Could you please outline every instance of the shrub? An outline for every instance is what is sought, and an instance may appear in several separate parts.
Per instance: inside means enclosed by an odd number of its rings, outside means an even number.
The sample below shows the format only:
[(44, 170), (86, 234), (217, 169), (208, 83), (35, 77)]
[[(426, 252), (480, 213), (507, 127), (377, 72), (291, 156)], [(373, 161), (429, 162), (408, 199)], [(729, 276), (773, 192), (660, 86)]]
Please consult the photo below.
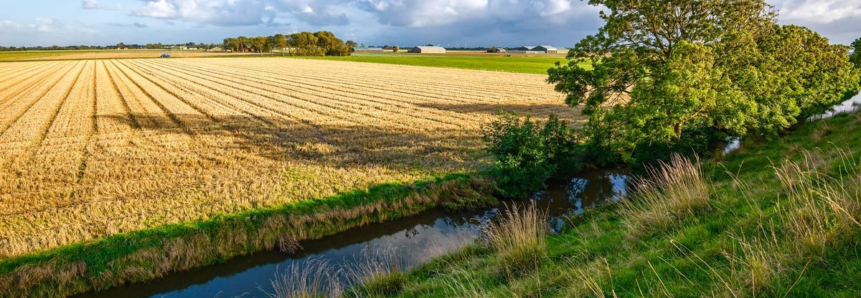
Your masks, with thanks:
[(503, 195), (510, 197), (528, 197), (535, 191), (546, 187), (545, 181), (559, 173), (574, 173), (581, 167), (576, 157), (579, 147), (575, 132), (555, 116), (551, 115), (543, 128), (537, 123), (528, 118), (522, 120), (513, 114), (505, 114), (498, 120), (483, 128), (483, 139), (488, 145), (487, 150), (495, 159), (494, 172)]

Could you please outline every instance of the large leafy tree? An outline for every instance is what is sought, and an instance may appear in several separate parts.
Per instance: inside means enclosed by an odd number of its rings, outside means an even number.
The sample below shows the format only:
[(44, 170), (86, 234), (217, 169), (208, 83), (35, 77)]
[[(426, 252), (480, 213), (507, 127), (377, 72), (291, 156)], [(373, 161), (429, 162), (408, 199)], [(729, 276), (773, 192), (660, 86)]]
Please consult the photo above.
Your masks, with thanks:
[(853, 52), (850, 58), (850, 60), (854, 63), (855, 67), (861, 69), (861, 38), (857, 38), (851, 45)]
[[(617, 153), (624, 161), (634, 161), (638, 152), (657, 146), (669, 150), (701, 149), (718, 134), (741, 136), (751, 133), (770, 134), (790, 126), (801, 118), (840, 100), (846, 90), (857, 87), (845, 47), (829, 45), (828, 40), (803, 27), (776, 25), (777, 13), (762, 0), (590, 0), (590, 4), (604, 6), (609, 11), (600, 13), (606, 23), (596, 34), (585, 38), (569, 51), (570, 63), (549, 69), (549, 81), (556, 84), (557, 90), (566, 94), (566, 102), (573, 106), (583, 105), (585, 114), (590, 117), (585, 131), (594, 144)], [(591, 69), (580, 65), (581, 61), (591, 61)]]

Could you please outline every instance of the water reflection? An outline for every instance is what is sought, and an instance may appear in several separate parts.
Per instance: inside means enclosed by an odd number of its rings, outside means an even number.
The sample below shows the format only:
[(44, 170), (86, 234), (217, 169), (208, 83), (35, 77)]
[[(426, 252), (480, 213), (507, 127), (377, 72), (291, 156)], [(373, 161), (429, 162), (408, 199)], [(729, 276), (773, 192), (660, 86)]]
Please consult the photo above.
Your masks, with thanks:
[[(172, 274), (164, 278), (148, 282), (123, 286), (96, 293), (89, 293), (78, 297), (165, 297), (169, 298), (190, 297), (266, 297), (262, 289), (271, 289), (270, 282), (280, 271), (317, 260), (324, 261), (333, 268), (345, 268), (359, 255), (367, 254), (368, 248), (377, 248), (397, 256), (398, 269), (405, 270), (426, 262), (436, 256), (459, 249), (473, 241), (479, 235), (482, 223), (486, 222), (498, 212), (498, 207), (453, 215), (439, 210), (431, 210), (418, 215), (389, 222), (352, 229), (346, 232), (317, 240), (301, 242), (303, 249), (298, 254), (289, 255), (269, 251), (235, 258), (223, 264)], [(604, 203), (617, 200), (627, 193), (629, 177), (625, 170), (609, 170), (588, 172), (568, 180), (551, 183), (547, 191), (538, 194), (533, 198), (539, 207), (549, 212), (553, 219), (552, 226), (559, 229), (565, 221), (564, 214), (579, 213)], [(528, 202), (515, 202), (522, 205)]]
[(593, 208), (612, 201), (617, 201), (626, 195), (630, 186), (630, 175), (627, 170), (617, 169), (586, 172), (565, 181), (551, 184), (547, 191), (539, 193), (536, 198), (541, 206), (545, 206), (552, 216), (551, 225), (554, 229), (561, 228), (565, 223), (565, 215), (583, 213), (585, 209)]

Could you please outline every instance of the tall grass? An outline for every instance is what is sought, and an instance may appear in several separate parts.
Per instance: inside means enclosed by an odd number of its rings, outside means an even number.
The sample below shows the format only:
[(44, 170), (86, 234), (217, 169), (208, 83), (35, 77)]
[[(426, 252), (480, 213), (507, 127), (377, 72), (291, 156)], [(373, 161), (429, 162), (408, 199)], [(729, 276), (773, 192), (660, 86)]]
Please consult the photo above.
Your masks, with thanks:
[(490, 222), (484, 229), (484, 240), (497, 255), (497, 269), (507, 277), (518, 277), (537, 269), (545, 256), (546, 248), (546, 238), (548, 227), (548, 214), (537, 207), (534, 202), (521, 206), (512, 203), (496, 220)]
[(648, 175), (643, 178), (636, 178), (635, 183), (637, 189), (629, 195), (629, 199), (623, 202), (620, 207), (620, 212), (629, 231), (631, 236), (636, 237), (657, 230), (669, 228), (678, 221), (694, 215), (699, 210), (709, 207), (711, 199), (709, 182), (703, 178), (700, 166), (696, 163), (679, 155), (673, 155), (669, 162), (662, 162), (656, 167), (647, 168)]
[(834, 174), (830, 174), (831, 166), (825, 157), (809, 153), (804, 153), (804, 159), (798, 162), (787, 162), (775, 168), (775, 172), (781, 184), (785, 199), (779, 201), (779, 224), (784, 228), (784, 232), (792, 241), (796, 254), (810, 260), (816, 261), (823, 257), (829, 245), (855, 235), (861, 224), (861, 179), (858, 162), (852, 159), (849, 154), (839, 150), (836, 160), (839, 164)]
[(272, 298), (303, 298), (336, 297), (342, 295), (342, 287), (340, 283), (340, 270), (330, 264), (327, 260), (310, 259), (305, 261), (291, 264), (286, 270), (277, 272), (275, 278), (270, 281), (271, 291), (261, 288), (267, 297)]

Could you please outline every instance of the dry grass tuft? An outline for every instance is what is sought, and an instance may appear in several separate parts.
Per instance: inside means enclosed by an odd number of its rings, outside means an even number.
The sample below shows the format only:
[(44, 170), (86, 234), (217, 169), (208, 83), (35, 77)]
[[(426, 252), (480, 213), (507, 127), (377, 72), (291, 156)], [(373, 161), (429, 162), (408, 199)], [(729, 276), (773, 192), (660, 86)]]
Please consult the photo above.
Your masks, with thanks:
[(507, 277), (518, 277), (538, 269), (546, 253), (546, 242), (545, 237), (548, 231), (548, 214), (537, 207), (534, 202), (525, 206), (511, 205), (484, 229), (484, 239), (497, 254), (497, 268)]
[(828, 175), (828, 163), (819, 155), (807, 153), (801, 162), (786, 161), (781, 167), (775, 167), (775, 173), (780, 181), (786, 199), (779, 201), (780, 224), (786, 234), (791, 237), (795, 246), (796, 253), (811, 261), (819, 260), (825, 255), (828, 246), (843, 237), (850, 237), (854, 230), (861, 226), (861, 177), (858, 170), (858, 163), (842, 151), (839, 158), (841, 163), (836, 177)]
[(704, 179), (699, 164), (679, 155), (674, 155), (668, 164), (663, 162), (656, 168), (647, 169), (650, 177), (636, 180), (638, 189), (630, 195), (629, 199), (623, 202), (620, 209), (621, 214), (630, 231), (630, 235), (635, 238), (653, 231), (669, 228), (678, 221), (693, 215), (698, 210), (709, 207), (711, 199), (709, 182)]
[(337, 276), (339, 271), (336, 267), (332, 266), (326, 261), (322, 260), (311, 259), (301, 262), (291, 264), (289, 268), (277, 274), (274, 279), (270, 281), (271, 291), (260, 288), (268, 298), (308, 298), (331, 297), (337, 297), (342, 295), (342, 288), (339, 282), (340, 280)]

